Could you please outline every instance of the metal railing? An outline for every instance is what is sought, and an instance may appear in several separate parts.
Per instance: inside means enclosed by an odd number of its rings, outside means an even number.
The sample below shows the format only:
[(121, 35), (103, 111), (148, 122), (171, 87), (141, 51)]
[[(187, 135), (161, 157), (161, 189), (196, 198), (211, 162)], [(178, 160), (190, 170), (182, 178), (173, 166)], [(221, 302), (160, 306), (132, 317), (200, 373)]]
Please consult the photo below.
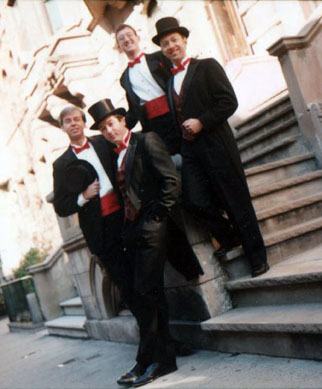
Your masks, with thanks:
[(31, 321), (31, 315), (27, 299), (27, 294), (36, 292), (35, 291), (33, 280), (31, 276), (26, 276), (0, 285), (7, 310), (8, 317), (11, 322), (26, 322)]

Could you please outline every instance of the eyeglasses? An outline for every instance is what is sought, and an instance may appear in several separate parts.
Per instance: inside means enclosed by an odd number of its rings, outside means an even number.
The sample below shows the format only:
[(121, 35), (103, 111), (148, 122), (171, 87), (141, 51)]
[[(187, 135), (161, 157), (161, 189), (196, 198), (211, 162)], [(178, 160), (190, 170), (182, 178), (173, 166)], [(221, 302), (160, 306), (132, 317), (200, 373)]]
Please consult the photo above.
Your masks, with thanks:
[(119, 42), (123, 42), (126, 38), (132, 39), (136, 37), (136, 35), (132, 32), (127, 32), (129, 33), (122, 34), (117, 37), (117, 39)]

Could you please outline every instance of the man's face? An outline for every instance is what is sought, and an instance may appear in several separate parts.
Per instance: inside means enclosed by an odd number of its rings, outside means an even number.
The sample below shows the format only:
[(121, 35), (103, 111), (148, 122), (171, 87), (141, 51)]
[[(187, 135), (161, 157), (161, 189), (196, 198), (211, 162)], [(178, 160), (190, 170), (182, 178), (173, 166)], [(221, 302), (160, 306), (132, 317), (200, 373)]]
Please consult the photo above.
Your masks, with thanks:
[(117, 33), (116, 37), (120, 50), (125, 53), (128, 57), (133, 58), (137, 55), (138, 55), (140, 50), (139, 43), (140, 39), (139, 38), (131, 28), (127, 27), (124, 28)]
[(124, 137), (128, 130), (126, 126), (125, 118), (123, 116), (120, 120), (117, 116), (112, 115), (103, 120), (99, 125), (99, 129), (104, 137), (110, 142), (115, 144), (118, 145), (123, 141)]
[(62, 128), (64, 132), (66, 132), (70, 139), (71, 143), (75, 143), (76, 142), (83, 139), (85, 135), (84, 134), (85, 123), (83, 119), (82, 114), (77, 110), (73, 110), (75, 111), (72, 111), (68, 114), (64, 116), (62, 124)]
[(186, 54), (187, 38), (180, 34), (176, 32), (164, 36), (160, 39), (160, 43), (161, 49), (164, 55), (171, 60), (171, 62), (177, 65), (185, 58)]

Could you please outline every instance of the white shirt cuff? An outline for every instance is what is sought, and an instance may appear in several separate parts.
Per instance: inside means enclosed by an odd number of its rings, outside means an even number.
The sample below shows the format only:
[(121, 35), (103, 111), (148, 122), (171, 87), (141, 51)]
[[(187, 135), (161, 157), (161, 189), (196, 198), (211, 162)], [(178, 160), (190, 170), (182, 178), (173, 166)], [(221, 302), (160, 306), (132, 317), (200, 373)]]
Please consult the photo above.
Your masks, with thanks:
[(82, 194), (81, 192), (78, 196), (78, 198), (77, 203), (79, 207), (81, 207), (86, 204), (89, 200), (85, 199), (83, 195)]

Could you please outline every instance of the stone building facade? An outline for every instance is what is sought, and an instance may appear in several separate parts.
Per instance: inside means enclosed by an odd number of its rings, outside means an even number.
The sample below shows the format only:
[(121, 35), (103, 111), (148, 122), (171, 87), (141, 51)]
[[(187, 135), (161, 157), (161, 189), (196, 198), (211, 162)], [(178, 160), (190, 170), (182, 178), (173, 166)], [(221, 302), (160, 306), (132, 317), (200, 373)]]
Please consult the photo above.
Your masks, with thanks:
[[(107, 0), (55, 0), (39, 1), (7, 0), (0, 3), (0, 68), (2, 106), (0, 110), (0, 218), (1, 222), (0, 247), (4, 264), (10, 256), (20, 256), (33, 245), (50, 252), (61, 246), (68, 256), (77, 290), (82, 300), (89, 325), (88, 330), (92, 336), (104, 337), (104, 326), (101, 322), (114, 316), (116, 311), (113, 286), (107, 277), (102, 274), (89, 254), (79, 229), (76, 216), (57, 219), (50, 203), (52, 192), (52, 163), (66, 148), (69, 139), (59, 129), (57, 120), (60, 110), (68, 104), (75, 104), (85, 110), (97, 100), (110, 96), (116, 106), (126, 106), (124, 93), (119, 84), (119, 77), (127, 62), (126, 58), (118, 52), (114, 35), (115, 27), (124, 22), (133, 25), (141, 37), (142, 48), (148, 53), (157, 50), (149, 38), (155, 34), (155, 21), (164, 16), (176, 16), (191, 32), (189, 39), (189, 53), (196, 57), (215, 57), (224, 67), (235, 89), (240, 105), (231, 122), (236, 129), (247, 118), (254, 115), (272, 102), (289, 93), (278, 58), (268, 54), (268, 48), (284, 36), (296, 35), (307, 21), (321, 9), (321, 1), (270, 1), (252, 0), (248, 1), (176, 0), (123, 1)], [(188, 287), (177, 297), (183, 301), (197, 295), (196, 306), (202, 301), (208, 316), (215, 316), (232, 306), (223, 288), (224, 276), (218, 265), (212, 261), (209, 243), (202, 233), (191, 228), (190, 239), (206, 270), (206, 274), (197, 287), (184, 284), (172, 273), (168, 278), (168, 285)]]
[[(9, 0), (0, 3), (0, 15), (1, 99), (4, 103), (0, 111), (1, 126), (0, 133), (1, 160), (0, 181), (1, 206), (0, 211), (2, 230), (0, 246), (6, 269), (6, 258), (19, 262), (21, 255), (33, 246), (49, 251), (60, 243), (60, 235), (52, 208), (46, 201), (46, 196), (52, 191), (51, 163), (65, 147), (67, 140), (57, 127), (57, 114), (64, 105), (74, 103), (86, 109), (91, 103), (107, 96), (113, 96), (114, 103), (125, 105), (123, 92), (118, 83), (119, 73), (126, 65), (126, 58), (118, 53), (115, 43), (113, 31), (118, 24), (125, 21), (134, 25), (142, 38), (142, 47), (147, 51), (156, 50), (149, 38), (154, 34), (154, 23), (158, 18), (168, 15), (176, 16), (191, 32), (189, 47), (192, 55), (202, 57), (213, 56), (223, 64), (230, 77), (239, 98), (240, 108), (233, 119), (243, 118), (259, 109), (263, 103), (285, 90), (285, 82), (276, 58), (269, 56), (266, 48), (281, 36), (294, 34), (318, 6), (320, 1), (196, 1), (71, 1), (65, 2), (60, 0), (34, 1)], [(254, 89), (260, 80), (261, 88)]]

